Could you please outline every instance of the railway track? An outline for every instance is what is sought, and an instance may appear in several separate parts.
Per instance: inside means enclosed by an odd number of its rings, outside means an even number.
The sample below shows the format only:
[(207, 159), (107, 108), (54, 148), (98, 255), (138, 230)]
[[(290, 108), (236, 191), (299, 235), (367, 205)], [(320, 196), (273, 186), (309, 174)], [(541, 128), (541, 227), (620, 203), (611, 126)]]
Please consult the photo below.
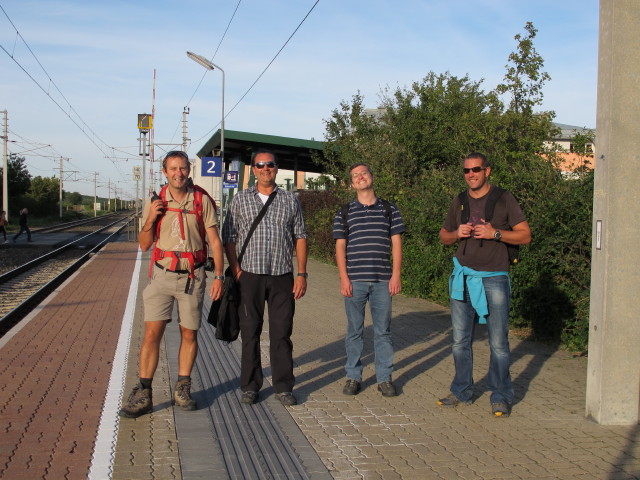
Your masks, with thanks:
[(116, 212), (110, 214), (99, 216), (101, 217), (95, 217), (57, 224), (39, 228), (31, 229), (31, 233), (44, 233), (59, 232), (67, 230), (82, 230), (82, 227), (85, 227), (93, 225), (101, 225), (106, 223), (110, 223), (117, 218), (122, 218), (129, 215), (124, 212)]
[[(135, 220), (133, 216), (119, 216), (111, 217), (106, 225), (93, 226), (92, 231), (73, 240), (12, 270), (0, 275), (0, 337), (15, 325), (36, 306), (50, 293), (94, 254), (107, 243), (114, 240), (129, 223)], [(74, 225), (58, 225), (58, 230), (78, 229), (78, 224), (73, 221)]]

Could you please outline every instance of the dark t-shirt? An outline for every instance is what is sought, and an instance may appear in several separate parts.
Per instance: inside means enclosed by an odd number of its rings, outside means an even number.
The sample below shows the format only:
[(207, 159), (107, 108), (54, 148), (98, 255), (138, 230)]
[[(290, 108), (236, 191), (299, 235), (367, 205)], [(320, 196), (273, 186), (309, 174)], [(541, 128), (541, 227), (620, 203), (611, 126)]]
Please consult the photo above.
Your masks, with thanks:
[[(508, 271), (509, 267), (508, 253), (505, 243), (493, 240), (468, 238), (460, 241), (455, 255), (461, 265), (480, 271)], [(513, 195), (507, 191), (497, 201), (494, 210), (493, 218), (490, 223), (495, 229), (510, 230), (514, 226), (525, 221), (525, 216)], [(457, 195), (451, 203), (443, 228), (451, 233), (458, 229), (461, 219), (461, 205)], [(470, 220), (474, 225), (479, 224), (484, 216), (486, 202), (488, 194), (476, 200), (469, 195)]]

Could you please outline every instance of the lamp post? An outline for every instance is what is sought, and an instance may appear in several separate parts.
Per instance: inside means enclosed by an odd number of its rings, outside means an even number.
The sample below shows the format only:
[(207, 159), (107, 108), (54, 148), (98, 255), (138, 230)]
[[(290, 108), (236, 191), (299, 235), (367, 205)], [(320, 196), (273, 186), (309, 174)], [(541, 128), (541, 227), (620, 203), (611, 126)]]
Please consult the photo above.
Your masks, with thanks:
[[(187, 56), (207, 69), (210, 70), (218, 69), (222, 74), (222, 109), (220, 145), (222, 166), (224, 170), (224, 125), (225, 117), (224, 102), (225, 94), (224, 96), (225, 84), (225, 74), (224, 70), (207, 59), (202, 56), (188, 51)], [(220, 205), (222, 205), (223, 195), (223, 182), (221, 176), (220, 181), (219, 197)]]

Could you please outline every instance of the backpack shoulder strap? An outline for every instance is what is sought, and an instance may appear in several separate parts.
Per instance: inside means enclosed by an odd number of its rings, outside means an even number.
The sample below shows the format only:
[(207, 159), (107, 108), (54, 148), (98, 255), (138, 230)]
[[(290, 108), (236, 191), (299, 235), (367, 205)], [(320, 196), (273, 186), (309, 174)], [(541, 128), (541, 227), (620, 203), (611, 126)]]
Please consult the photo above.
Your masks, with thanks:
[(207, 243), (206, 238), (206, 231), (204, 226), (203, 213), (203, 190), (199, 187), (194, 189), (194, 209), (196, 216), (197, 221), (200, 235), (204, 245)]
[(343, 227), (345, 238), (345, 239), (348, 238), (349, 231), (348, 220), (349, 207), (350, 203), (347, 203), (342, 205), (340, 210)]
[(380, 198), (380, 201), (382, 205), (384, 210), (384, 214), (387, 220), (389, 229), (389, 236), (391, 232), (392, 218), (392, 210), (391, 203), (388, 201), (384, 199)]
[[(160, 227), (163, 219), (165, 215), (163, 213), (158, 219), (156, 223), (156, 234), (155, 238), (157, 242), (158, 239), (160, 234)], [(164, 185), (166, 186), (163, 186), (158, 194), (162, 201), (165, 205), (166, 207), (166, 193), (168, 186), (169, 185)]]
[(459, 202), (460, 206), (461, 218), (461, 224), (466, 224), (469, 220), (469, 205), (467, 189), (458, 195)]
[(380, 198), (381, 203), (383, 206), (385, 212), (385, 216), (389, 219), (389, 222), (391, 222), (392, 213), (392, 209), (391, 204), (390, 202), (384, 199)]
[(495, 206), (498, 200), (506, 190), (496, 186), (492, 186), (491, 192), (489, 194), (485, 207), (485, 220), (488, 224), (491, 220), (494, 212)]

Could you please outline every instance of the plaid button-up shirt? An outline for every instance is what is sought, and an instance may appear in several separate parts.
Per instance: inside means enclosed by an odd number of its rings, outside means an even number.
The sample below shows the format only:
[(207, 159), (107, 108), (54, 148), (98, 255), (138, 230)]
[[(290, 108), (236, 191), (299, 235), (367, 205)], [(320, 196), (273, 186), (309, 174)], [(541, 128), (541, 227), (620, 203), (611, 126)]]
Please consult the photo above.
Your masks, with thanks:
[[(250, 239), (246, 250), (241, 262), (241, 269), (256, 274), (281, 275), (286, 273), (293, 272), (292, 257), (296, 239), (307, 237), (304, 226), (304, 222), (299, 201), (293, 194), (278, 187), (276, 196)], [(256, 185), (239, 192), (234, 196), (225, 218), (222, 233), (222, 243), (234, 243), (236, 247), (236, 254), (239, 255), (251, 225), (264, 205), (258, 194)]]

